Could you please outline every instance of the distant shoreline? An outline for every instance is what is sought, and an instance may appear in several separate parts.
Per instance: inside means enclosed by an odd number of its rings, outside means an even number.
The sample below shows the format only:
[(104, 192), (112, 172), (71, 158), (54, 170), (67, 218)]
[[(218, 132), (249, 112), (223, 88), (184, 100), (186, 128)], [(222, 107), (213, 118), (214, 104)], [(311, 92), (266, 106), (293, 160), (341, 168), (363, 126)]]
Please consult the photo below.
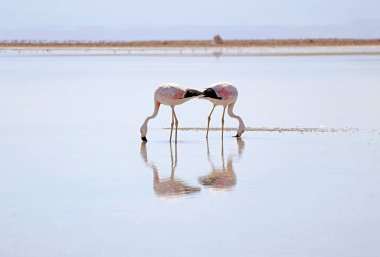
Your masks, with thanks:
[(112, 49), (110, 50), (125, 49), (156, 49), (160, 50), (171, 49), (200, 49), (204, 48), (211, 49), (249, 48), (264, 48), (289, 47), (293, 48), (304, 47), (348, 47), (371, 46), (380, 46), (380, 39), (280, 39), (268, 39), (266, 40), (225, 40), (221, 43), (216, 43), (211, 40), (195, 40), (163, 41), (77, 41), (5, 41), (0, 41), (0, 49), (7, 50), (65, 50), (103, 49)]
[(306, 39), (292, 40), (226, 40), (221, 43), (216, 43), (212, 40), (196, 41), (150, 41), (116, 42), (107, 41), (95, 42), (72, 41), (66, 42), (40, 42), (14, 41), (10, 42), (0, 41), (0, 56), (68, 56), (149, 56), (166, 57), (170, 56), (177, 57), (204, 57), (211, 56), (215, 57), (228, 56), (246, 57), (255, 56), (313, 56), (336, 55), (380, 55), (380, 39)]

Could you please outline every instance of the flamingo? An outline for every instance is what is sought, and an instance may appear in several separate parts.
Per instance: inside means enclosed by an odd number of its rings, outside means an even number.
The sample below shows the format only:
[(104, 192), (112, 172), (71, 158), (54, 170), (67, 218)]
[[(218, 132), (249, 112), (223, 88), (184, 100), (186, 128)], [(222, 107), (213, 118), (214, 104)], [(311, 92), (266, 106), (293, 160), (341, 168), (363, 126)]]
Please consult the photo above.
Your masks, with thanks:
[(224, 132), (224, 118), (226, 107), (228, 107), (228, 112), (229, 116), (238, 120), (239, 124), (237, 131), (236, 137), (241, 137), (241, 136), (245, 129), (244, 123), (240, 116), (233, 114), (233, 108), (237, 100), (238, 94), (237, 88), (230, 83), (226, 82), (219, 82), (204, 90), (200, 96), (201, 98), (206, 99), (213, 103), (213, 107), (208, 117), (208, 124), (207, 129), (206, 138), (208, 138), (209, 127), (212, 114), (216, 106), (221, 105), (223, 106), (222, 125), (222, 139)]
[(174, 110), (175, 106), (186, 102), (200, 95), (202, 92), (192, 89), (185, 89), (180, 85), (173, 83), (167, 83), (159, 86), (156, 90), (154, 94), (154, 111), (152, 115), (147, 117), (142, 125), (140, 129), (141, 134), (141, 138), (143, 141), (147, 141), (146, 137), (148, 128), (147, 125), (149, 120), (155, 118), (157, 115), (161, 104), (170, 106), (172, 109), (172, 117), (170, 137), (170, 141), (171, 143), (174, 123), (175, 122), (176, 129), (175, 130), (175, 140), (177, 143), (177, 138), (178, 120)]

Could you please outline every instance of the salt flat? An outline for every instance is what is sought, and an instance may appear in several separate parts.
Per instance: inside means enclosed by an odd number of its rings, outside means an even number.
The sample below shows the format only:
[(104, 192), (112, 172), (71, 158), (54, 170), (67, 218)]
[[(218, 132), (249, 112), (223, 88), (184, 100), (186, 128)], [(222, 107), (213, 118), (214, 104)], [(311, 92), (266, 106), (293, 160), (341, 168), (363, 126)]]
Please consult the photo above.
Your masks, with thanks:
[[(378, 99), (380, 95), (380, 59), (376, 56), (228, 57), (167, 57), (163, 58), (144, 56), (10, 57), (0, 56), (0, 203), (0, 250), (1, 256), (294, 256), (378, 256), (380, 252), (379, 242), (380, 158), (380, 108)], [(191, 129), (205, 127), (212, 104), (203, 100), (194, 100), (176, 108), (180, 128), (191, 128), (179, 131), (178, 144), (169, 144), (170, 109), (163, 106), (157, 118), (149, 123), (148, 143), (142, 143), (139, 136), (139, 128), (145, 117), (153, 111), (153, 90), (161, 82), (177, 82), (189, 87), (201, 89), (219, 80), (233, 82), (238, 87), (240, 94), (235, 110), (250, 128), (269, 128), (245, 132), (241, 140), (232, 137), (235, 131), (227, 131), (222, 142), (219, 130), (211, 132), (207, 142), (203, 130)], [(211, 126), (220, 127), (221, 109), (215, 109)], [(237, 127), (235, 120), (226, 117), (226, 127)], [(302, 131), (298, 128), (316, 128), (310, 131)]]

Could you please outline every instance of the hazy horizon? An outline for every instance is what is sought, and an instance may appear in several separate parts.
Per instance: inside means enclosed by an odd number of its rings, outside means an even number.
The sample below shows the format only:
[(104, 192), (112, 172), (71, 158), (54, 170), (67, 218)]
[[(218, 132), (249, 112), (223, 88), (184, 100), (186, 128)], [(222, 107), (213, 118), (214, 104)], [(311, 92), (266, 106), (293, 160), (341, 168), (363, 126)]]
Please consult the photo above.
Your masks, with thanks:
[(49, 26), (33, 28), (15, 29), (5, 29), (0, 27), (0, 40), (30, 40), (63, 41), (67, 40), (112, 41), (167, 40), (200, 40), (211, 39), (214, 35), (219, 34), (225, 39), (286, 39), (319, 38), (362, 38), (371, 39), (380, 38), (380, 20), (362, 20), (340, 25), (319, 25), (297, 26), (274, 25), (260, 26), (187, 26), (126, 26), (117, 28), (104, 26)]
[(53, 2), (45, 0), (37, 0), (30, 2), (17, 0), (4, 2), (0, 11), (0, 40), (118, 40), (207, 39), (216, 34), (220, 34), (226, 39), (239, 38), (308, 38), (312, 37), (375, 38), (380, 38), (380, 25), (379, 2), (372, 0), (356, 1), (350, 0), (343, 3), (337, 0), (304, 1), (300, 0), (294, 0), (283, 2), (276, 0), (270, 0), (263, 2), (254, 2), (247, 0), (237, 0), (233, 2), (209, 0), (195, 0), (190, 2), (154, 1), (147, 0), (138, 2), (134, 1), (111, 0), (107, 1), (69, 0), (62, 2)]

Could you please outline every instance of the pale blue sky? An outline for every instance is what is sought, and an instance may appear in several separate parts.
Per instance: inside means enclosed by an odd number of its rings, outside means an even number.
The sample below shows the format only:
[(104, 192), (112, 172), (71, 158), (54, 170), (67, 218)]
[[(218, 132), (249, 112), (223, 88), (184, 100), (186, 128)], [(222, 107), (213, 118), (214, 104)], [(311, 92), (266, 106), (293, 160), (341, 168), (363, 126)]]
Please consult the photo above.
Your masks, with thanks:
[(129, 26), (180, 26), (187, 25), (228, 26), (243, 25), (247, 26), (268, 25), (308, 25), (343, 24), (358, 20), (369, 19), (380, 19), (380, 0), (348, 0), (344, 1), (340, 0), (292, 0), (288, 1), (274, 0), (257, 1), (247, 0), (222, 1), (212, 0), (173, 1), (163, 0), (158, 1), (136, 0), (132, 1), (120, 0), (95, 1), (87, 0), (66, 0), (62, 1), (40, 0), (1, 0), (0, 17), (0, 28), (11, 29), (33, 28), (37, 27), (56, 26), (76, 27), (81, 26), (103, 26), (113, 28)]

